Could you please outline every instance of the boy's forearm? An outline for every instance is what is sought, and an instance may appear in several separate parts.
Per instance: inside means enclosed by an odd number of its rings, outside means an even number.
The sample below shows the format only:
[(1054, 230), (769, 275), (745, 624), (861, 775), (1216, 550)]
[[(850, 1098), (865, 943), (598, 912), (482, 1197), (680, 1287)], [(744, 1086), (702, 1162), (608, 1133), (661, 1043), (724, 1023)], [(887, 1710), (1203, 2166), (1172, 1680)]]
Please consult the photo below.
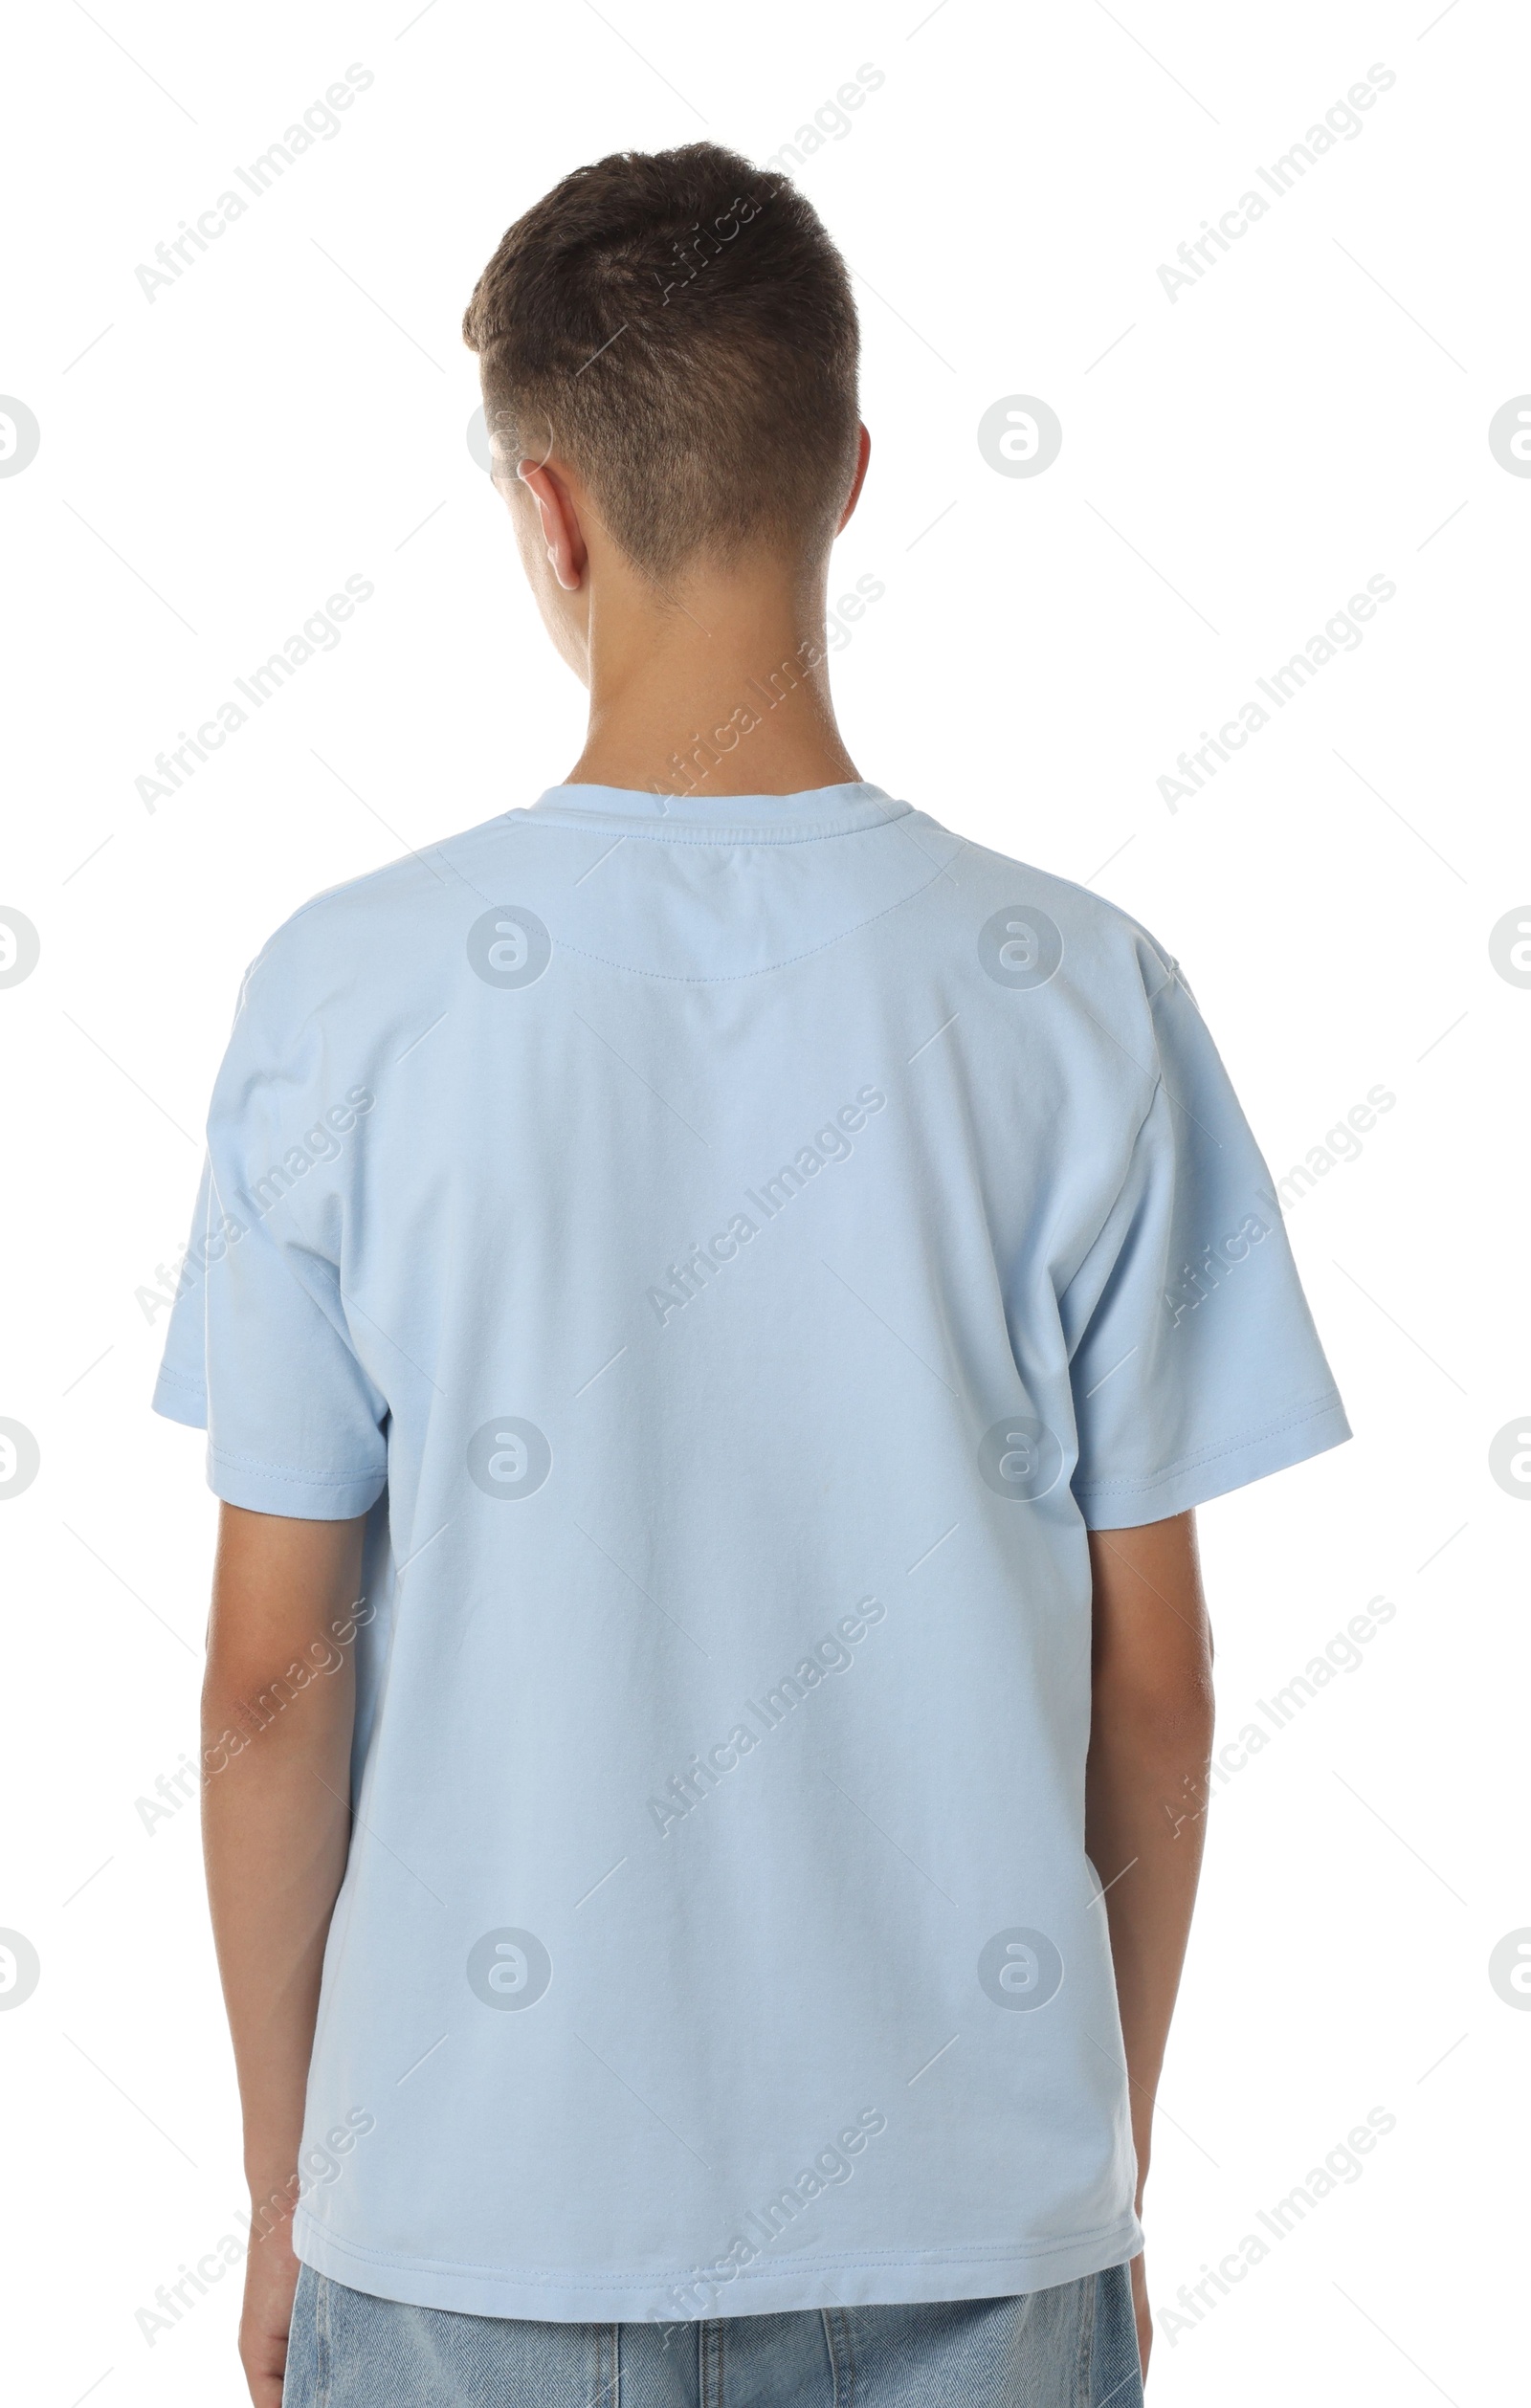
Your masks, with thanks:
[(324, 1943), (345, 1863), (348, 1834), (344, 1768), (344, 1741), (335, 1727), (341, 1701), (319, 1692), (302, 1726), (293, 1707), (206, 1788), (204, 1832), (210, 1903), (242, 2104), (246, 2169), (258, 2233), (286, 2218), (293, 2205), (308, 2065), (316, 2022)]
[(1104, 1889), (1129, 2084), (1140, 2204), (1148, 2165), (1154, 2104), (1193, 1910), (1202, 1853), (1212, 1723), (1211, 1653), (1189, 1516), (1142, 1529), (1094, 1534), (1090, 1542), (1095, 1579), (1095, 1660), (1091, 1740), (1086, 1787), (1086, 1846)]
[(300, 1522), (224, 1508), (203, 1703), (203, 1824), (210, 1905), (239, 2083), (255, 2239), (287, 2224), (295, 2202), (303, 2106), (325, 1940), (349, 1843), (349, 1757), (354, 1711), (354, 1607), (363, 1525)]
[(1103, 1885), (1129, 2083), (1132, 2124), (1139, 2169), (1138, 2204), (1148, 2164), (1154, 2104), (1192, 1914), (1203, 1846), (1204, 1821), (1200, 1813), (1210, 1736), (1210, 1710), (1201, 1730), (1188, 1726), (1180, 1732), (1136, 1731), (1127, 1712), (1120, 1717), (1121, 1749), (1108, 1745), (1092, 1767), (1087, 1807), (1087, 1848)]

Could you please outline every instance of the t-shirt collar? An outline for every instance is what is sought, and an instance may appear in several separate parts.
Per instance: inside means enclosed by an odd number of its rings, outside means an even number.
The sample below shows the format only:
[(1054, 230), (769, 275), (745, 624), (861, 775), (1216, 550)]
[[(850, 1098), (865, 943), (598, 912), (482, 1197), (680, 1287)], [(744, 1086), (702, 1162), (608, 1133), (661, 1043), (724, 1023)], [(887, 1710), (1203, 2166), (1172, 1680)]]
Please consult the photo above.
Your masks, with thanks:
[(855, 781), (791, 793), (682, 797), (598, 784), (567, 784), (549, 787), (530, 808), (538, 816), (584, 824), (616, 823), (622, 832), (696, 841), (702, 834), (717, 842), (789, 842), (852, 832), (907, 814), (911, 806), (892, 799), (876, 785)]

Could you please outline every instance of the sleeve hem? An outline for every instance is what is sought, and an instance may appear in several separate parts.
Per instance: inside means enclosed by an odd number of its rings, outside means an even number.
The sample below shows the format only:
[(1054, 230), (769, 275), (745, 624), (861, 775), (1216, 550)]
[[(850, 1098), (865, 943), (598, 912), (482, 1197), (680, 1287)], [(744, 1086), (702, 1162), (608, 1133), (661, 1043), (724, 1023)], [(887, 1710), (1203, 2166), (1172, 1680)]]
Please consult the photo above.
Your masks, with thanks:
[(1353, 1435), (1338, 1394), (1332, 1395), (1284, 1420), (1276, 1426), (1231, 1447), (1202, 1451), (1143, 1481), (1097, 1481), (1075, 1490), (1086, 1527), (1092, 1530), (1137, 1527), (1174, 1516), (1343, 1443)]
[(368, 1511), (382, 1494), (387, 1483), (386, 1470), (314, 1473), (252, 1462), (249, 1458), (232, 1457), (210, 1444), (207, 1466), (209, 1486), (220, 1500), (250, 1511), (286, 1517), (325, 1521), (352, 1520)]

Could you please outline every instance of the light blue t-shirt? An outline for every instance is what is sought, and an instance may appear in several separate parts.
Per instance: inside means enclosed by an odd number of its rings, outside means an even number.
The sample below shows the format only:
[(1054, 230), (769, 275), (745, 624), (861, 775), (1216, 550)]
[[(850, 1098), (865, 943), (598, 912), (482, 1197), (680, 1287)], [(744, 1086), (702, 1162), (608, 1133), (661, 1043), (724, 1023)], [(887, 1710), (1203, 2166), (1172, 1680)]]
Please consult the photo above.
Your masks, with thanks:
[(320, 1520), (368, 1514), (365, 1597), (350, 1624), (252, 1707), (208, 1760), (211, 1777), (348, 1646), (359, 1659), (353, 1845), (329, 1939), (307, 2106), (298, 2254), (321, 2272), (373, 2294), (451, 2309), (554, 2320), (665, 2319), (1005, 2294), (1063, 2283), (1135, 2254), (1134, 2165), (1106, 1921), (1082, 1833), (1091, 1694), (1088, 1531), (1157, 1521), (1340, 1442), (1348, 1428), (1297, 1280), (1268, 1174), (1184, 978), (1141, 927), (1089, 892), (969, 844), (870, 784), (689, 803), (576, 784), (314, 900), (278, 931), (249, 974), (209, 1119), (209, 1167), (156, 1403), (208, 1433), (211, 1485), (238, 1507)]

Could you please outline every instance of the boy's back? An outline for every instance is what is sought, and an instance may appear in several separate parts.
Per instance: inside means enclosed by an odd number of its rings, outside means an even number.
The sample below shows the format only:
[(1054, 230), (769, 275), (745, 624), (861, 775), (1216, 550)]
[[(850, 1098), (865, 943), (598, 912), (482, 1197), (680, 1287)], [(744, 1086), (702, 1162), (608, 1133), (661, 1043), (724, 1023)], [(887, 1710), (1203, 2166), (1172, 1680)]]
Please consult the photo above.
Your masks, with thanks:
[(355, 1751), (356, 1833), (331, 1932), (304, 2133), (321, 2159), (295, 2237), (322, 2274), (422, 2306), (548, 2319), (664, 2318), (1027, 2292), (1122, 2262), (1139, 2247), (1122, 2044), (1103, 1909), (1082, 1842), (1091, 1702), (1090, 1530), (1156, 1522), (1343, 1437), (1343, 1417), (1300, 1297), (1267, 1175), (1186, 984), (1141, 928), (1087, 892), (979, 849), (870, 785), (692, 801), (578, 784), (308, 905), (252, 970), (210, 1122), (211, 1185), (158, 1400), (173, 1417), (208, 1421), (218, 1494), (255, 1513), (332, 1520), (369, 1512)]

